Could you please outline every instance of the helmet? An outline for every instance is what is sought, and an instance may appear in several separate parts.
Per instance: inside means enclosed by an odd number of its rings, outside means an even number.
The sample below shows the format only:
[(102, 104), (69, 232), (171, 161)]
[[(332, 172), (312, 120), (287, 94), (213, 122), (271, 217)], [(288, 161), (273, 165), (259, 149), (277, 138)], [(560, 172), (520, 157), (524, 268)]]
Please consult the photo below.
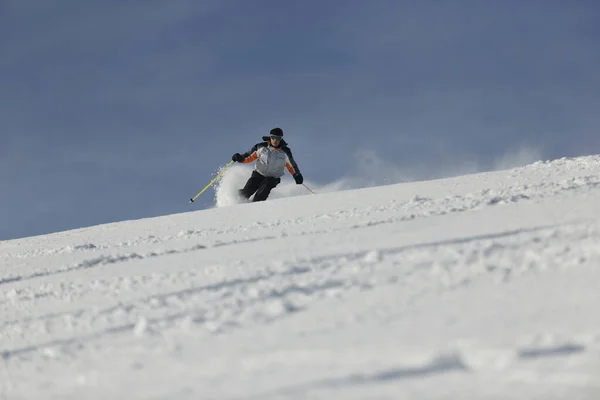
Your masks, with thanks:
[(273, 136), (277, 136), (282, 137), (283, 135), (283, 130), (281, 128), (277, 127), (270, 130), (270, 135)]

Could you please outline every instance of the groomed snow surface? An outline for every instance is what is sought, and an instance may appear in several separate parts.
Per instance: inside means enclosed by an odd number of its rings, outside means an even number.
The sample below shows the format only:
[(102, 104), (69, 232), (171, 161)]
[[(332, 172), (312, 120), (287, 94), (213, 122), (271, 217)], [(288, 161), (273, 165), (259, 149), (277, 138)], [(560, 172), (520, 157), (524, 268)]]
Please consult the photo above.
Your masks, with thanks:
[(600, 156), (538, 162), (521, 168), (438, 180), (332, 192), (315, 187), (316, 196), (292, 183), (288, 175), (267, 202), (233, 205), (230, 178), (247, 176), (247, 170), (233, 169), (225, 174), (217, 199), (222, 207), (149, 219), (116, 223), (42, 236), (0, 242), (0, 399), (541, 399), (600, 400)]

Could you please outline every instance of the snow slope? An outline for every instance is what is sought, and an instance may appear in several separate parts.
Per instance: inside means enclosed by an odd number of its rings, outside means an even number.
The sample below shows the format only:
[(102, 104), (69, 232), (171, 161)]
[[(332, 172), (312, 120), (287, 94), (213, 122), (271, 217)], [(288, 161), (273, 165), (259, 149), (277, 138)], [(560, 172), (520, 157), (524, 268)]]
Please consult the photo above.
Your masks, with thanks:
[(600, 389), (600, 156), (533, 163), (523, 168), (430, 181), (283, 198), (256, 204), (243, 204), (156, 218), (117, 223), (36, 237), (0, 242), (0, 399), (274, 399), (278, 398), (461, 399), (599, 399)]

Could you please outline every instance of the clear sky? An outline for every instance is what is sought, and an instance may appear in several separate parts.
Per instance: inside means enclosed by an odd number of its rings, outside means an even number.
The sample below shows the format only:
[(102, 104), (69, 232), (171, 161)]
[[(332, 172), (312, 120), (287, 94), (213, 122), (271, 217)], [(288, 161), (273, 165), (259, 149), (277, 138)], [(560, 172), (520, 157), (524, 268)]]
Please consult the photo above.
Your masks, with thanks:
[(0, 240), (122, 220), (141, 218), (213, 207), (212, 191), (191, 205), (187, 202), (214, 177), (215, 170), (229, 161), (232, 153), (246, 151), (274, 126), (282, 127), (306, 180), (318, 186), (344, 179), (361, 186), (438, 177), (497, 168), (519, 162), (600, 153), (600, 3), (593, 0), (516, 0), (340, 1), (193, 0), (95, 1), (68, 0), (1, 0), (0, 11)]

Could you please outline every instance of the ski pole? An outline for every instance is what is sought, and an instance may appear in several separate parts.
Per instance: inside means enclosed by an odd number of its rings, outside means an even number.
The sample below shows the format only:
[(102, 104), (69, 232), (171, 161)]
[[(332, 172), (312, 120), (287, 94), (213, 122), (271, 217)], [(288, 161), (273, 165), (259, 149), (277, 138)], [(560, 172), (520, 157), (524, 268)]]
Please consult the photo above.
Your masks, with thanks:
[(307, 186), (308, 185), (303, 184), (304, 187), (313, 194), (314, 194), (316, 193)]
[(230, 161), (205, 188), (200, 191), (196, 196), (191, 199), (190, 198), (190, 203), (195, 202), (193, 201), (197, 198), (206, 190), (223, 174), (233, 163), (233, 161)]

